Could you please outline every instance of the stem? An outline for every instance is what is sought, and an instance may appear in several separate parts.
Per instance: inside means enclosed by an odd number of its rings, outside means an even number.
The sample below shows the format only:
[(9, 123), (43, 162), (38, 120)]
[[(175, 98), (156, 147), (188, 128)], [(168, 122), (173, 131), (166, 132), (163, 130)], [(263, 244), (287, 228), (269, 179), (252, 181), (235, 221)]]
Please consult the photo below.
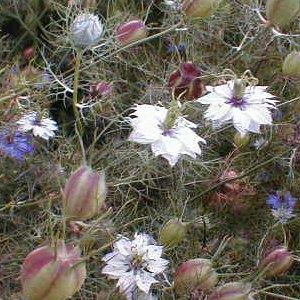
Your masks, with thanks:
[(239, 55), (242, 54), (243, 51), (260, 37), (266, 32), (270, 29), (269, 28), (268, 26), (265, 26), (261, 31), (256, 34), (256, 36), (255, 36), (247, 42), (245, 44), (243, 40), (241, 44), (239, 47), (238, 47), (236, 52), (235, 52), (231, 55), (226, 58), (220, 65), (223, 65), (229, 63), (227, 62), (232, 63), (237, 59), (238, 59)]
[[(247, 171), (244, 172), (239, 176), (233, 178), (229, 178), (220, 182), (219, 182), (203, 191), (203, 192), (194, 197), (189, 199), (189, 204), (193, 203), (194, 201), (199, 200), (200, 197), (218, 188), (218, 187), (223, 185), (223, 184), (243, 178), (249, 175), (255, 171), (269, 164), (275, 160), (278, 159), (278, 156), (277, 156), (270, 158), (270, 159), (256, 165), (252, 168)], [(288, 153), (290, 150), (283, 152), (282, 156)]]
[(272, 296), (276, 298), (288, 300), (299, 300), (299, 298), (296, 298), (283, 295), (279, 294), (272, 293), (270, 292), (262, 291), (259, 293), (266, 295)]
[(77, 52), (76, 59), (74, 74), (73, 89), (73, 99), (72, 97), (73, 110), (75, 118), (75, 127), (76, 125), (79, 133), (78, 136), (81, 141), (82, 129), (82, 125), (80, 119), (80, 115), (77, 106), (78, 96), (79, 80), (80, 66), (82, 55), (82, 50), (78, 50)]
[(73, 86), (73, 99), (72, 97), (73, 110), (75, 118), (75, 132), (78, 138), (79, 143), (81, 148), (83, 164), (86, 164), (86, 158), (84, 146), (82, 138), (83, 132), (83, 127), (80, 118), (79, 108), (77, 107), (78, 97), (79, 80), (80, 68), (81, 61), (83, 53), (82, 49), (78, 49), (76, 57)]

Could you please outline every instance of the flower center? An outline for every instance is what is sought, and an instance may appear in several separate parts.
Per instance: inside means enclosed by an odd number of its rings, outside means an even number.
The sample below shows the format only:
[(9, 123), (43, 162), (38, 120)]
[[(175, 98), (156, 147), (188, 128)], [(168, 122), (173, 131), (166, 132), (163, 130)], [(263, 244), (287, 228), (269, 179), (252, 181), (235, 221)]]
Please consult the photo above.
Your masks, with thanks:
[(131, 264), (133, 268), (133, 269), (137, 269), (141, 267), (142, 267), (143, 261), (143, 257), (141, 255), (135, 254), (137, 255), (134, 255), (132, 259)]
[(238, 98), (234, 96), (233, 96), (227, 100), (226, 103), (232, 105), (234, 107), (240, 108), (241, 110), (245, 110), (246, 108), (247, 102), (245, 98), (244, 97), (240, 98)]
[(173, 137), (175, 132), (174, 133), (174, 129), (170, 128), (172, 129), (164, 128), (163, 131), (162, 135), (165, 136)]
[(8, 135), (6, 138), (8, 144), (12, 144), (14, 140), (14, 137), (12, 135)]

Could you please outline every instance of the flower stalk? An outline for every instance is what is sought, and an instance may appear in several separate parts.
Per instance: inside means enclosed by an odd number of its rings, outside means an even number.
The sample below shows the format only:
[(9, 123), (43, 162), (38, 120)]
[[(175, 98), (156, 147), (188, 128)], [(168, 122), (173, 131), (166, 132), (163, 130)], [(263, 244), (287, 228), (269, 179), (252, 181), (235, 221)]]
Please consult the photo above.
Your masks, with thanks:
[(75, 118), (75, 125), (77, 128), (79, 133), (78, 135), (80, 141), (81, 139), (83, 128), (80, 120), (80, 116), (77, 105), (78, 99), (79, 80), (80, 68), (81, 61), (83, 52), (81, 49), (78, 49), (77, 52), (75, 64), (74, 76), (73, 87), (73, 99), (72, 97), (73, 110)]

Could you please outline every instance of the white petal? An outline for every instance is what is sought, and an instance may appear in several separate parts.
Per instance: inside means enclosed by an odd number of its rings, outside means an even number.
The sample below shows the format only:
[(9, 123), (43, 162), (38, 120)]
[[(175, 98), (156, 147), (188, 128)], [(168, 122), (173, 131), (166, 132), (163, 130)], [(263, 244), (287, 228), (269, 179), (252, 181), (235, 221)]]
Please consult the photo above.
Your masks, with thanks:
[(162, 246), (150, 245), (147, 246), (147, 251), (145, 255), (146, 260), (147, 259), (151, 259), (155, 260), (160, 258), (162, 254), (163, 248)]
[(160, 139), (151, 145), (151, 148), (153, 152), (156, 156), (166, 154), (173, 156), (178, 156), (176, 155), (180, 154), (180, 151), (182, 144), (178, 139), (173, 137), (167, 136), (161, 136)]
[(146, 293), (147, 294), (149, 294), (150, 289), (152, 284), (159, 282), (153, 278), (150, 273), (143, 271), (136, 275), (136, 283), (139, 289)]
[(159, 258), (160, 259), (152, 260), (147, 260), (147, 270), (148, 270), (153, 273), (158, 274), (164, 272), (169, 262), (165, 259)]
[(200, 104), (214, 104), (223, 103), (228, 99), (214, 92), (212, 92), (199, 98), (195, 101), (202, 103)]
[(117, 284), (117, 287), (119, 287), (120, 291), (125, 294), (127, 299), (130, 300), (132, 300), (134, 291), (135, 293), (136, 287), (136, 279), (132, 272), (129, 272), (120, 278)]
[(128, 239), (126, 237), (122, 237), (117, 241), (115, 242), (114, 247), (115, 251), (117, 251), (121, 254), (125, 256), (130, 256), (132, 253), (132, 242)]

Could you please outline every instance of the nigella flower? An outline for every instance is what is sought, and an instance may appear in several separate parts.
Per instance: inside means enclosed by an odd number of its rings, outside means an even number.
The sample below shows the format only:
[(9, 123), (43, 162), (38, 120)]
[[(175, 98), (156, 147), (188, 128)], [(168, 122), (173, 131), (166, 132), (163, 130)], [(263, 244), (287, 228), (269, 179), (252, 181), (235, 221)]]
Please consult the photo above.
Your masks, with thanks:
[(0, 154), (8, 156), (8, 157), (22, 161), (26, 155), (31, 154), (34, 152), (35, 148), (33, 144), (32, 143), (32, 136), (24, 134), (23, 133), (18, 131), (12, 132), (6, 129), (5, 129), (0, 132)]
[(133, 240), (127, 238), (122, 236), (114, 243), (113, 252), (106, 254), (103, 258), (107, 265), (103, 268), (102, 273), (107, 275), (112, 279), (118, 279), (117, 287), (119, 287), (120, 291), (125, 295), (128, 300), (135, 299), (140, 292), (150, 296), (150, 289), (153, 283), (158, 283), (156, 276), (163, 273), (167, 267), (168, 261), (162, 258), (161, 258), (163, 247), (156, 245), (154, 240), (150, 235), (142, 233), (136, 233)]
[(142, 144), (150, 144), (153, 152), (155, 156), (161, 155), (163, 157), (168, 160), (169, 164), (173, 166), (177, 163), (181, 155), (185, 154), (190, 156), (195, 159), (198, 154), (202, 154), (198, 142), (207, 143), (204, 139), (198, 136), (191, 128), (196, 128), (197, 125), (180, 116), (176, 117), (173, 121), (171, 126), (166, 126), (168, 111), (166, 108), (152, 105), (137, 105), (134, 107), (135, 111), (131, 115), (135, 117), (128, 119), (133, 127), (133, 130), (129, 137), (129, 140)]
[(181, 54), (183, 54), (186, 48), (185, 44), (183, 43), (179, 43), (178, 45), (172, 44), (174, 43), (169, 43), (167, 46), (167, 53), (171, 54), (172, 53), (176, 52), (177, 51)]
[(297, 201), (297, 198), (292, 197), (291, 193), (287, 191), (288, 192), (282, 192), (278, 191), (274, 194), (272, 194), (268, 196), (267, 200), (267, 204), (271, 207), (273, 216), (281, 223), (283, 224), (287, 222), (290, 218), (294, 217), (294, 216), (293, 212)]
[(76, 47), (83, 47), (81, 48), (92, 46), (98, 43), (103, 33), (103, 25), (99, 19), (99, 17), (93, 14), (84, 13), (77, 16), (72, 23), (70, 29), (71, 33), (71, 37)]
[(39, 118), (36, 112), (33, 112), (23, 116), (17, 123), (19, 125), (18, 130), (22, 132), (25, 132), (32, 131), (32, 132), (34, 136), (38, 136), (46, 140), (55, 136), (55, 131), (59, 129), (58, 128), (57, 123), (53, 120), (49, 118)]
[(210, 93), (198, 99), (197, 101), (203, 104), (209, 104), (209, 107), (206, 111), (204, 117), (207, 119), (212, 121), (214, 127), (218, 127), (224, 124), (232, 123), (236, 130), (242, 135), (244, 135), (248, 132), (260, 133), (260, 125), (272, 125), (272, 114), (271, 110), (275, 108), (275, 104), (277, 101), (271, 99), (276, 97), (266, 91), (267, 87), (265, 86), (259, 86), (245, 87), (242, 80), (239, 79), (230, 81), (226, 84), (213, 87), (207, 87), (207, 89)]
[(181, 1), (179, 0), (165, 0), (164, 3), (167, 6), (171, 9), (174, 10), (179, 10), (181, 7)]

